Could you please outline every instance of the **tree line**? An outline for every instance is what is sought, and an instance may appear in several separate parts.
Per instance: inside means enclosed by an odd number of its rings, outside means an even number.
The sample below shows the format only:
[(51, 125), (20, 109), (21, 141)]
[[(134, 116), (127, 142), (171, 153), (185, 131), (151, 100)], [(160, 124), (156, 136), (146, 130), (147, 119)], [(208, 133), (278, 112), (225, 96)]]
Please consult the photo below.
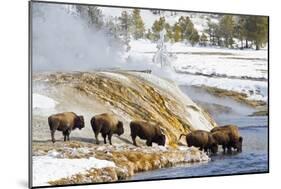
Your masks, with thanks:
[[(254, 48), (258, 50), (268, 43), (268, 21), (267, 17), (259, 16), (245, 16), (223, 15), (219, 15), (217, 19), (213, 21), (209, 18), (207, 18), (207, 25), (205, 31), (198, 32), (189, 16), (182, 16), (172, 25), (167, 22), (164, 16), (160, 17), (159, 19), (155, 20), (151, 28), (146, 29), (145, 24), (141, 16), (140, 9), (134, 9), (130, 12), (124, 10), (119, 17), (113, 17), (109, 19), (104, 19), (101, 10), (94, 6), (86, 6), (76, 5), (76, 9), (79, 15), (87, 19), (89, 24), (94, 26), (98, 29), (102, 28), (107, 30), (109, 34), (113, 36), (125, 45), (127, 50), (131, 49), (129, 45), (131, 39), (148, 39), (154, 42), (158, 40), (160, 31), (164, 30), (166, 31), (165, 40), (173, 43), (176, 42), (187, 42), (194, 46), (194, 45), (207, 46), (216, 46), (230, 48), (238, 48), (242, 49), (247, 48)], [(156, 10), (150, 10), (154, 14), (160, 14), (160, 12)], [(176, 15), (176, 12), (171, 12), (171, 15)]]

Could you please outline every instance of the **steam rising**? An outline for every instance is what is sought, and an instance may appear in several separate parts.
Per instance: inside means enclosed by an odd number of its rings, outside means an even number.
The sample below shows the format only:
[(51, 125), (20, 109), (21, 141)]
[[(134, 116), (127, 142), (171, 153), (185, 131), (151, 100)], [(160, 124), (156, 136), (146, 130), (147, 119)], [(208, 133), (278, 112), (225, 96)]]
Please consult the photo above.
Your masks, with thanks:
[(32, 29), (33, 71), (58, 71), (65, 70), (69, 71), (78, 70), (84, 70), (103, 68), (111, 68), (121, 66), (122, 58), (121, 56), (122, 50), (110, 36), (106, 35), (106, 31), (102, 30), (97, 31), (94, 27), (90, 27), (85, 20), (80, 17), (74, 12), (70, 10), (70, 5), (49, 4), (43, 3), (32, 3)]

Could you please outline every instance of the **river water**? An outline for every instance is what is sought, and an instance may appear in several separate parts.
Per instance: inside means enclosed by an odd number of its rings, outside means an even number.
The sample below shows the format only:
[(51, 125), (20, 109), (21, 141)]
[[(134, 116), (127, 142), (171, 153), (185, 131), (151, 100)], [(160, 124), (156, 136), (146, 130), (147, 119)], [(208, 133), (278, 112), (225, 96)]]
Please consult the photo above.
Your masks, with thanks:
[(248, 107), (226, 98), (219, 98), (209, 94), (201, 89), (193, 88), (194, 87), (181, 86), (181, 89), (195, 101), (199, 101), (203, 103), (211, 102), (220, 105), (226, 106), (231, 110), (227, 113), (222, 113), (217, 110), (211, 110), (211, 114), (219, 125), (230, 124), (235, 124), (239, 127), (240, 133), (243, 137), (243, 153), (234, 153), (230, 155), (221, 154), (223, 149), (219, 148), (220, 152), (216, 155), (211, 157), (211, 161), (207, 163), (186, 165), (182, 165), (170, 168), (164, 168), (152, 171), (137, 174), (129, 180), (142, 180), (189, 177), (202, 176), (219, 175), (245, 173), (253, 173), (268, 172), (268, 116), (263, 116), (255, 117), (249, 116), (254, 110)]

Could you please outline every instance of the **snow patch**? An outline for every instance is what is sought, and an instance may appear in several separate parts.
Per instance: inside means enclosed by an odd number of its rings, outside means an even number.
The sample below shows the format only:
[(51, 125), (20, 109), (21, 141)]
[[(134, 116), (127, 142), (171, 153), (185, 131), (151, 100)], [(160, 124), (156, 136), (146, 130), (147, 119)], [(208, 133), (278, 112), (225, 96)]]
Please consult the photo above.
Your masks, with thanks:
[(53, 99), (46, 96), (40, 94), (34, 93), (33, 96), (33, 108), (48, 109), (50, 109), (55, 108), (55, 107), (58, 103), (54, 100)]
[(36, 186), (42, 186), (49, 185), (48, 182), (54, 180), (71, 176), (78, 173), (82, 173), (92, 168), (101, 169), (101, 168), (112, 167), (116, 167), (115, 163), (110, 161), (97, 159), (93, 157), (91, 157), (88, 159), (62, 159), (53, 157), (59, 155), (53, 151), (52, 153), (44, 156), (34, 156), (33, 159), (33, 185)]

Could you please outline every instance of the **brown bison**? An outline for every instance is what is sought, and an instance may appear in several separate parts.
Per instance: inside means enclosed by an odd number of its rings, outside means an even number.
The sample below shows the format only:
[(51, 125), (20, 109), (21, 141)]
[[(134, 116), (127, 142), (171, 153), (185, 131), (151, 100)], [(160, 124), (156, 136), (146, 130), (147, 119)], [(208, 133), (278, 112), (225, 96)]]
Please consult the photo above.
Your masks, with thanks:
[(111, 146), (112, 144), (111, 139), (113, 134), (118, 134), (119, 136), (123, 134), (124, 132), (123, 123), (117, 119), (115, 115), (114, 115), (106, 113), (98, 115), (97, 115), (91, 118), (91, 124), (93, 131), (95, 134), (96, 143), (99, 144), (98, 135), (100, 133), (101, 133), (103, 138), (104, 138), (104, 144), (106, 144), (106, 136), (108, 136), (108, 139)]
[(63, 132), (64, 140), (64, 141), (68, 140), (69, 142), (69, 136), (72, 130), (76, 129), (77, 128), (81, 129), (84, 128), (84, 118), (83, 116), (79, 116), (72, 112), (63, 112), (65, 113), (60, 113), (52, 115), (48, 117), (48, 123), (50, 128), (52, 141), (54, 144), (55, 140), (54, 135), (56, 130), (61, 131)]
[(203, 150), (208, 153), (210, 150), (213, 154), (217, 153), (218, 149), (218, 146), (216, 140), (212, 137), (211, 133), (206, 131), (200, 130), (195, 130), (197, 131), (192, 131), (192, 132), (186, 135), (187, 134), (181, 134), (179, 138), (179, 140), (180, 140), (182, 136), (186, 136), (186, 140), (188, 147), (194, 146), (195, 147), (199, 147), (200, 150)]
[(215, 139), (218, 145), (222, 145), (223, 150), (224, 154), (227, 147), (228, 151), (232, 150), (231, 149), (231, 146), (229, 145), (230, 141), (230, 138), (228, 134), (224, 132), (218, 131), (216, 131), (212, 133), (213, 138)]
[(130, 127), (132, 140), (134, 145), (137, 146), (136, 139), (137, 136), (142, 139), (146, 140), (147, 147), (148, 146), (152, 146), (152, 144), (153, 142), (163, 146), (165, 145), (166, 138), (164, 134), (162, 133), (161, 128), (157, 125), (152, 124), (144, 121), (131, 121), (130, 123)]
[[(222, 142), (222, 141), (221, 142), (221, 145), (225, 146), (228, 150), (228, 152), (231, 152), (232, 150), (231, 148), (237, 149), (237, 152), (242, 152), (242, 147), (243, 137), (240, 136), (239, 131), (237, 126), (233, 125), (226, 125), (224, 126), (216, 127), (211, 130), (212, 133), (217, 133), (213, 136), (216, 136), (217, 139), (215, 140), (224, 140), (226, 140), (222, 138), (225, 138), (227, 136), (227, 142), (228, 143), (223, 145), (222, 143), (225, 143), (226, 141)], [(225, 152), (225, 149), (224, 150)]]

